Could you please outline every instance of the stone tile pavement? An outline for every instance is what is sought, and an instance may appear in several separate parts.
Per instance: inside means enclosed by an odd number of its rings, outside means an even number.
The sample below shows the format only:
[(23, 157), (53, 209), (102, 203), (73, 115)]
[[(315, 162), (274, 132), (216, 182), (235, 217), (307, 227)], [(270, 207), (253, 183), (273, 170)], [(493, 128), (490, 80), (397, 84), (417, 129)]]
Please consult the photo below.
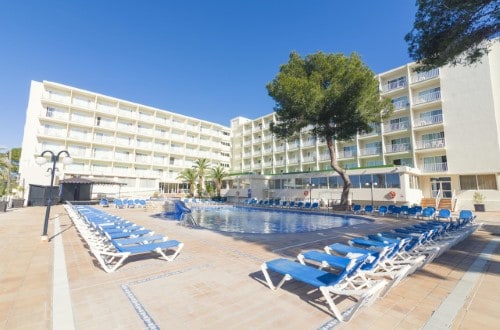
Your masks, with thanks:
[[(162, 328), (199, 329), (235, 328), (244, 329), (320, 329), (419, 329), (423, 328), (482, 329), (497, 329), (500, 322), (500, 249), (498, 244), (500, 229), (500, 213), (487, 212), (478, 214), (478, 221), (484, 223), (481, 229), (417, 273), (403, 281), (385, 296), (359, 312), (349, 324), (338, 324), (316, 291), (297, 282), (290, 281), (277, 291), (272, 291), (265, 285), (260, 269), (262, 262), (281, 256), (294, 258), (301, 250), (323, 247), (334, 242), (344, 242), (353, 237), (414, 223), (416, 220), (376, 219), (373, 223), (311, 233), (270, 235), (227, 234), (201, 229), (189, 229), (158, 218), (153, 212), (142, 209), (108, 209), (114, 213), (186, 244), (176, 261), (169, 262), (150, 256), (132, 257), (114, 273), (107, 274), (100, 268), (79, 236), (61, 205), (52, 208), (48, 242), (40, 241), (45, 207), (35, 207), (11, 210), (0, 214), (0, 302), (0, 329), (158, 329)], [(338, 303), (343, 310), (351, 303), (347, 298)], [(61, 268), (61, 252), (58, 247), (62, 247), (64, 272)], [(66, 285), (60, 273), (67, 277)]]

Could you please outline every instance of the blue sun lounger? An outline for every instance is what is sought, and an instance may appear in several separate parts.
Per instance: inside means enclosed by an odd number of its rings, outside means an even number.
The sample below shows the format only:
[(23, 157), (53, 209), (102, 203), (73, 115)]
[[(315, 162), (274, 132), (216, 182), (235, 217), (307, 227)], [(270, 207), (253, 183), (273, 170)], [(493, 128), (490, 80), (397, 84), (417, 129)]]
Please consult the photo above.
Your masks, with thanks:
[[(294, 279), (319, 289), (329, 306), (335, 317), (342, 322), (348, 322), (362, 306), (371, 304), (378, 298), (379, 294), (385, 285), (385, 281), (373, 282), (373, 286), (366, 289), (347, 289), (348, 282), (345, 281), (346, 273), (344, 272), (338, 275), (311, 267), (286, 259), (280, 258), (262, 264), (261, 269), (268, 285), (273, 290), (277, 290), (287, 281)], [(350, 307), (348, 312), (344, 316), (332, 299), (332, 295), (348, 296), (352, 297), (357, 301), (354, 305)], [(277, 273), (283, 275), (283, 277), (277, 286), (274, 285), (269, 274), (269, 270)]]
[[(114, 240), (110, 240), (117, 251), (94, 250), (93, 253), (105, 271), (109, 273), (114, 271), (123, 264), (123, 263), (129, 256), (149, 253), (154, 252), (158, 253), (160, 257), (168, 261), (172, 261), (175, 259), (182, 249), (183, 243), (176, 240), (170, 240), (159, 242), (145, 244), (127, 245), (125, 246), (118, 243)], [(164, 253), (169, 250), (174, 250), (174, 254), (169, 256)]]

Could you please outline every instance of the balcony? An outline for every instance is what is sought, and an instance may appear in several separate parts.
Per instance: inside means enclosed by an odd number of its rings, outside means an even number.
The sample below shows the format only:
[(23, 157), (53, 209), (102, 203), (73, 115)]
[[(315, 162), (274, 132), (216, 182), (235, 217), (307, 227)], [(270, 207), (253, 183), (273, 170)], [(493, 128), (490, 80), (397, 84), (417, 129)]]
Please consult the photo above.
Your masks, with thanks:
[(148, 156), (136, 156), (135, 159), (136, 163), (144, 163), (149, 164), (151, 162), (151, 158)]
[(42, 118), (48, 118), (56, 120), (64, 121), (68, 121), (69, 117), (69, 114), (66, 112), (61, 111), (57, 111), (51, 110), (53, 111), (46, 110), (45, 111), (41, 111), (40, 116)]
[(361, 149), (360, 152), (360, 156), (373, 156), (380, 155), (381, 153), (381, 149), (379, 148), (367, 148), (365, 149)]
[(392, 102), (394, 110), (395, 111), (399, 111), (407, 109), (409, 105), (409, 103), (407, 99), (403, 99), (395, 102)]
[(384, 130), (386, 133), (389, 132), (404, 131), (408, 129), (410, 125), (409, 122), (406, 121), (406, 122), (393, 123), (387, 124), (384, 125)]
[(386, 146), (386, 153), (395, 153), (406, 152), (411, 150), (411, 145), (408, 143), (403, 143), (401, 144), (395, 144)]
[(402, 79), (400, 80), (396, 80), (390, 81), (382, 85), (382, 92), (384, 93), (401, 89), (407, 86), (407, 84), (406, 79)]
[(307, 140), (303, 142), (302, 146), (305, 147), (315, 146), (316, 145), (316, 141), (314, 140)]
[(331, 160), (330, 155), (329, 153), (325, 154), (321, 154), (320, 157), (320, 161), (329, 161)]
[(93, 126), (93, 121), (92, 117), (81, 116), (77, 115), (72, 115), (71, 118), (71, 123), (82, 124), (88, 126)]
[(433, 140), (422, 140), (416, 141), (416, 149), (419, 150), (433, 149), (444, 148), (445, 146), (445, 139), (435, 139)]
[(316, 161), (316, 157), (314, 156), (306, 156), (308, 157), (303, 157), (303, 163), (312, 163)]
[(93, 140), (95, 143), (106, 144), (112, 144), (114, 143), (114, 139), (112, 136), (108, 136), (96, 135)]
[(446, 161), (443, 163), (434, 163), (424, 164), (422, 170), (423, 172), (428, 173), (441, 172), (445, 172), (448, 170)]
[(341, 159), (354, 158), (356, 155), (356, 151), (352, 150), (347, 150), (349, 151), (339, 151), (338, 153), (338, 157), (336, 158)]
[(416, 128), (417, 127), (423, 127), (433, 125), (440, 124), (443, 122), (443, 118), (442, 114), (438, 115), (431, 116), (427, 118), (423, 118), (416, 120), (414, 124)]
[(415, 74), (411, 76), (411, 83), (417, 83), (419, 82), (428, 80), (439, 76), (439, 69), (432, 69), (432, 70)]
[(66, 136), (66, 131), (65, 129), (47, 128), (43, 127), (43, 128), (38, 130), (38, 134), (54, 138), (65, 138)]
[(378, 127), (377, 129), (374, 129), (370, 132), (360, 132), (359, 134), (359, 138), (363, 138), (374, 137), (380, 135), (381, 131)]
[(423, 95), (419, 95), (413, 98), (413, 104), (416, 105), (428, 103), (436, 101), (439, 101), (441, 98), (440, 91), (434, 91), (434, 92), (422, 94)]

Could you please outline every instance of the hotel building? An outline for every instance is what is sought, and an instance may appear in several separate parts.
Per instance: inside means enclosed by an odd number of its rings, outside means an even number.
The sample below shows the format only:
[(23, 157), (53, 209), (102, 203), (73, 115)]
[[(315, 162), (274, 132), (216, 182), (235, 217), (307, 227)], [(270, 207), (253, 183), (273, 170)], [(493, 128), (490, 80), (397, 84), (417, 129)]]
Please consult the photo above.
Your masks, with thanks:
[[(45, 150), (68, 150), (75, 161), (58, 172), (60, 179), (75, 176), (106, 179), (128, 184), (122, 188), (130, 194), (155, 191), (176, 192), (185, 186), (177, 178), (182, 169), (192, 166), (195, 159), (206, 158), (213, 164), (223, 164), (231, 174), (223, 192), (231, 201), (247, 198), (315, 199), (334, 202), (339, 199), (342, 188), (341, 179), (331, 170), (327, 144), (304, 130), (298, 137), (287, 140), (278, 139), (270, 132), (270, 123), (277, 120), (274, 112), (256, 119), (235, 117), (228, 127), (50, 82), (32, 82), (25, 129), (20, 173), (26, 184), (48, 184), (44, 169), (35, 164), (35, 157)], [(404, 65), (378, 75), (382, 97), (391, 99), (395, 109), (391, 118), (380, 124), (373, 124), (371, 132), (360, 133), (349, 141), (336, 142), (337, 157), (341, 166), (347, 170), (352, 181), (351, 198), (353, 202), (383, 204), (391, 203), (418, 204), (426, 200), (442, 207), (472, 208), (472, 194), (477, 190), (485, 195), (487, 210), (500, 210), (500, 59), (500, 43), (496, 42), (490, 53), (478, 65), (447, 67), (420, 73), (414, 71), (415, 63)]]
[(69, 165), (57, 164), (56, 180), (74, 177), (90, 179), (101, 182), (116, 182), (124, 185), (107, 185), (99, 186), (99, 192), (114, 195), (119, 189), (122, 196), (151, 195), (154, 191), (169, 192), (177, 192), (186, 186), (177, 178), (183, 169), (192, 167), (195, 161), (201, 158), (206, 158), (229, 169), (230, 165), (230, 153), (231, 133), (228, 127), (214, 123), (158, 109), (47, 81), (41, 82), (32, 81), (28, 106), (22, 146), (23, 150), (20, 165), (21, 180), (29, 190), (29, 185), (48, 185), (49, 181), (47, 170), (48, 165), (40, 167), (34, 160), (45, 150), (58, 151), (67, 149), (74, 162)]

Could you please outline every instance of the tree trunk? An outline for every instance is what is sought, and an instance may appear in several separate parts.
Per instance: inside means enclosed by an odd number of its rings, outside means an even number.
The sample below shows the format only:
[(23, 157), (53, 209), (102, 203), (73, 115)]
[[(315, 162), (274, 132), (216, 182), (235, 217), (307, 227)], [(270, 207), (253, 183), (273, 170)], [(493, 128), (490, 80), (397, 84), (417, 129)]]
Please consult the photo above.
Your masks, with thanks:
[(330, 156), (331, 164), (334, 171), (338, 173), (343, 180), (344, 184), (340, 202), (341, 206), (343, 206), (345, 210), (348, 210), (350, 206), (348, 202), (349, 200), (349, 195), (351, 184), (351, 182), (347, 174), (338, 164), (333, 139), (329, 138), (331, 139), (327, 139), (327, 144)]

